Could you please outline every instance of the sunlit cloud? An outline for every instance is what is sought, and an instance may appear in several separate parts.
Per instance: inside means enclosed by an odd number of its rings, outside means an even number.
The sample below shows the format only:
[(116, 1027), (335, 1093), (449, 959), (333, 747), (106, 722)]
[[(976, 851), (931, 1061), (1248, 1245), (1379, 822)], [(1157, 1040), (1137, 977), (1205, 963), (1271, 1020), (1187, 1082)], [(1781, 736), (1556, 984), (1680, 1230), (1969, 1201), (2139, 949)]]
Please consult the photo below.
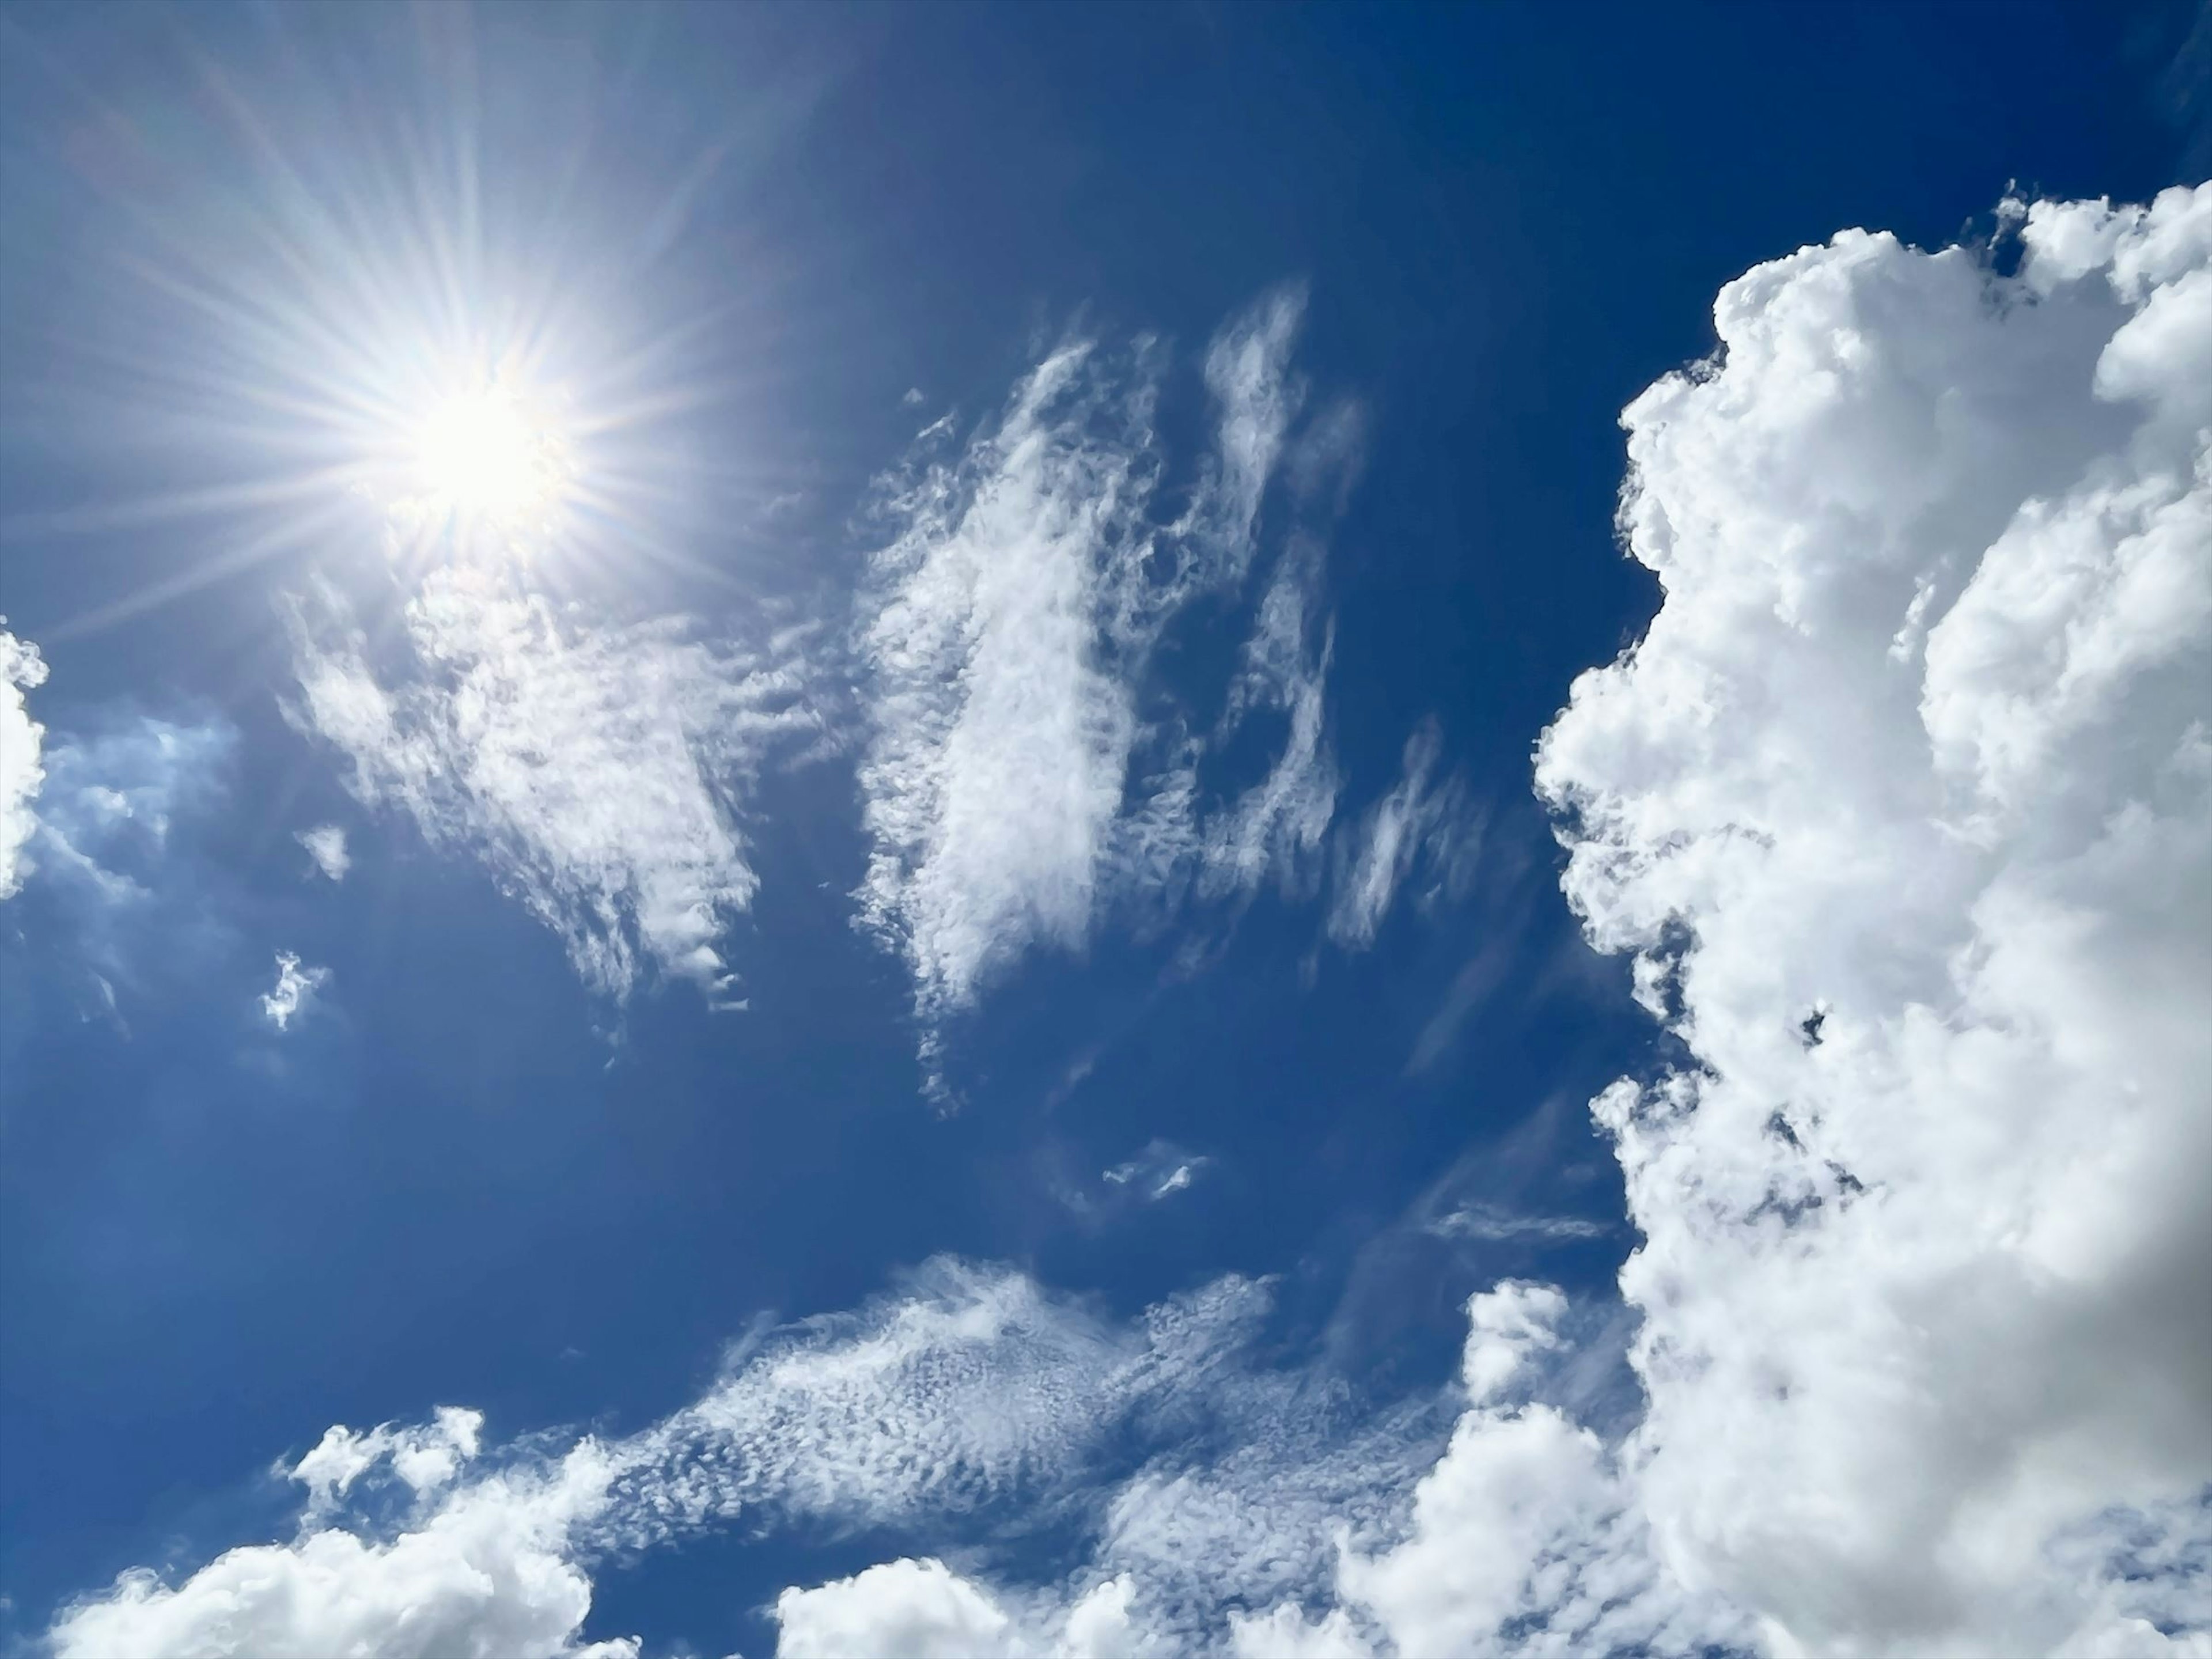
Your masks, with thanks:
[(264, 1018), (280, 1032), (285, 1031), (304, 1012), (331, 978), (326, 968), (305, 966), (295, 952), (278, 951), (276, 957), (276, 978), (273, 989), (258, 998)]

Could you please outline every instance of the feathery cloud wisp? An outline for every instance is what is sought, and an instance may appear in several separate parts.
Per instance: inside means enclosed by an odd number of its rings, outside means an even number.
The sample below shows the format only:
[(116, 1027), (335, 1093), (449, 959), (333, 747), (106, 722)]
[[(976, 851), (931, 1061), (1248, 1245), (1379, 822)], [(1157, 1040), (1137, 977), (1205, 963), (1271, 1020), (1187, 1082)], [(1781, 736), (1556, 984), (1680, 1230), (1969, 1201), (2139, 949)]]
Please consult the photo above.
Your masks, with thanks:
[(331, 978), (328, 968), (303, 966), (301, 958), (294, 952), (278, 951), (276, 957), (276, 980), (271, 990), (260, 995), (259, 1001), (264, 1018), (280, 1032), (289, 1030), (293, 1021), (301, 1016)]
[[(1208, 746), (1150, 677), (1154, 646), (1194, 599), (1237, 593), (1255, 558), (1261, 508), (1304, 395), (1287, 368), (1303, 296), (1283, 289), (1230, 322), (1209, 351), (1205, 375), (1217, 407), (1216, 447), (1182, 514), (1165, 522), (1152, 511), (1164, 463), (1152, 424), (1166, 354), (1149, 341), (1119, 356), (1082, 339), (1062, 345), (1020, 383), (1003, 414), (956, 454), (946, 422), (930, 428), (921, 459), (888, 487), (883, 506), (896, 533), (873, 559), (858, 632), (871, 738), (860, 770), (873, 854), (860, 896), (864, 923), (909, 965), (927, 1062), (936, 1063), (945, 1024), (1032, 946), (1080, 949), (1110, 902), (1170, 902), (1194, 884), (1210, 897), (1249, 892), (1273, 870), (1290, 878), (1311, 863), (1336, 799), (1322, 702), (1329, 647), (1320, 611), (1321, 543), (1303, 532), (1279, 560), (1231, 696), (1224, 732), (1250, 707), (1278, 711), (1288, 725), (1285, 750), (1267, 778), (1215, 813), (1201, 812), (1199, 769)], [(1324, 428), (1309, 471), (1351, 442), (1337, 422)]]
[(629, 996), (644, 967), (695, 981), (717, 1006), (740, 1006), (721, 943), (730, 918), (747, 907), (757, 885), (737, 819), (736, 802), (772, 740), (812, 728), (796, 667), (696, 640), (677, 621), (604, 629), (574, 623), (541, 597), (503, 586), (499, 576), (460, 567), (434, 573), (406, 604), (403, 620), (411, 673), (382, 680), (368, 660), (367, 641), (330, 593), (297, 610), (298, 721), (352, 762), (351, 788), (365, 804), (402, 808), (432, 843), (469, 850), (562, 940), (579, 974), (593, 989), (618, 1000)]

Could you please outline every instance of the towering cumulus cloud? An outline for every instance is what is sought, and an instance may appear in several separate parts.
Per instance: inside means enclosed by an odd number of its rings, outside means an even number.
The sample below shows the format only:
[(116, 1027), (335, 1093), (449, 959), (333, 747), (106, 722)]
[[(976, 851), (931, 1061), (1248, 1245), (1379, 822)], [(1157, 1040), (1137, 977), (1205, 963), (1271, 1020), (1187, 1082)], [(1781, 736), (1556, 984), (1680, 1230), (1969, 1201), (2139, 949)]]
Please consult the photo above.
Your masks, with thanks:
[[(2154, 1651), (2163, 1631), (2212, 1619), (2203, 1575), (2212, 1472), (2212, 189), (2168, 191), (2148, 208), (2008, 204), (2023, 257), (2011, 276), (1965, 248), (1929, 254), (1858, 232), (1753, 270), (1721, 293), (1716, 359), (1655, 386), (1626, 412), (1632, 467), (1620, 516), (1630, 551), (1661, 577), (1666, 601), (1641, 645), (1582, 681), (1540, 750), (1540, 789), (1565, 817), (1568, 894), (1601, 949), (1635, 952), (1638, 985), (1691, 1056), (1648, 1088), (1624, 1083), (1601, 1100), (1645, 1241), (1621, 1278), (1645, 1322), (1634, 1354), (1650, 1398), (1636, 1452), (1642, 1503), (1668, 1559), (1759, 1612), (1778, 1650)], [(2195, 1577), (2148, 1571), (2160, 1558), (2200, 1563)]]

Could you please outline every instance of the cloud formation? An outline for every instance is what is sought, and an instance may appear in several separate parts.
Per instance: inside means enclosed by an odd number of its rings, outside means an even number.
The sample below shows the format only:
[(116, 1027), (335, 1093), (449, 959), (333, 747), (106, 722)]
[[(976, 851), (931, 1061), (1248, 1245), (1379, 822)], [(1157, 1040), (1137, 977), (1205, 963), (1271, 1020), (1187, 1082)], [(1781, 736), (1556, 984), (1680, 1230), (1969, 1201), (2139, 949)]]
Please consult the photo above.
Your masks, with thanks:
[(287, 1030), (294, 1020), (301, 1017), (330, 979), (330, 969), (320, 967), (304, 967), (296, 953), (279, 951), (276, 956), (276, 980), (271, 990), (260, 995), (259, 1001), (264, 1018), (280, 1032)]
[[(459, 1480), (478, 1450), (475, 1413), (441, 1412), (434, 1425), (351, 1435), (338, 1428), (285, 1474), (311, 1492), (294, 1540), (231, 1549), (173, 1587), (144, 1568), (124, 1573), (107, 1591), (64, 1608), (46, 1638), (57, 1659), (222, 1659), (265, 1654), (374, 1655), (380, 1659), (637, 1659), (635, 1641), (580, 1644), (577, 1637), (590, 1603), (590, 1578), (571, 1560), (570, 1538), (576, 1523), (604, 1505), (610, 1467), (598, 1443), (586, 1440), (556, 1459), (520, 1460)], [(350, 1489), (380, 1479), (408, 1494), (396, 1524), (329, 1524), (331, 1509)]]
[(32, 806), (45, 776), (40, 757), (45, 728), (30, 716), (25, 694), (46, 682), (47, 667), (35, 646), (0, 628), (0, 900), (19, 890), (27, 868), (27, 848), (37, 823)]
[(297, 833), (295, 838), (307, 854), (316, 871), (334, 884), (342, 881), (349, 871), (351, 862), (344, 830), (337, 824), (322, 824)]
[(693, 981), (715, 1006), (742, 1006), (722, 948), (729, 921), (748, 907), (757, 885), (739, 825), (739, 796), (777, 736), (812, 729), (797, 667), (696, 639), (678, 620), (615, 627), (590, 626), (483, 570), (458, 566), (434, 572), (406, 603), (401, 621), (407, 660), (384, 679), (368, 659), (368, 641), (331, 592), (296, 609), (297, 720), (351, 761), (351, 789), (364, 804), (402, 808), (433, 844), (468, 851), (562, 939), (578, 973), (594, 991), (623, 1000), (646, 969)]
[[(1292, 435), (1305, 394), (1288, 367), (1304, 295), (1284, 289), (1225, 325), (1206, 355), (1205, 376), (1215, 408), (1214, 446), (1181, 514), (1168, 520), (1155, 510), (1166, 461), (1153, 428), (1168, 354), (1149, 339), (1118, 354), (1081, 338), (1059, 347), (1017, 386), (1005, 412), (956, 452), (949, 420), (933, 424), (915, 461), (886, 485), (880, 507), (892, 536), (872, 560), (857, 631), (870, 735), (860, 773), (872, 857), (860, 896), (863, 923), (910, 967), (926, 1062), (935, 1067), (944, 1026), (1030, 948), (1081, 949), (1110, 904), (1171, 905), (1194, 887), (1212, 899), (1248, 893), (1273, 872), (1291, 886), (1306, 878), (1334, 808), (1337, 783), (1323, 729), (1329, 629), (1320, 610), (1323, 548), (1303, 521), (1279, 556), (1212, 741), (1152, 674), (1154, 647), (1200, 598), (1234, 602), (1257, 557), (1263, 501), (1293, 450), (1304, 480), (1348, 468), (1356, 424), (1340, 409)], [(1200, 763), (1252, 710), (1273, 711), (1285, 726), (1281, 753), (1262, 781), (1214, 807), (1200, 790)]]
[[(1231, 1279), (1153, 1310), (1133, 1325), (1112, 1325), (1016, 1273), (941, 1261), (864, 1309), (778, 1329), (738, 1348), (725, 1376), (695, 1403), (627, 1439), (545, 1450), (543, 1439), (492, 1455), (477, 1413), (443, 1407), (428, 1424), (332, 1430), (283, 1473), (306, 1490), (296, 1538), (228, 1551), (175, 1584), (141, 1569), (64, 1609), (48, 1635), (58, 1656), (349, 1652), (611, 1659), (635, 1651), (626, 1641), (579, 1647), (594, 1559), (650, 1547), (734, 1521), (940, 1527), (971, 1513), (1000, 1533), (1076, 1498), (1110, 1441), (1158, 1412), (1170, 1433), (1228, 1378), (1266, 1296), (1258, 1285)], [(1046, 1595), (963, 1589), (933, 1563), (912, 1562), (783, 1600), (777, 1610), (794, 1652), (841, 1639), (872, 1619), (921, 1642), (1002, 1633), (1004, 1651), (1109, 1655), (1127, 1620), (1127, 1595), (1098, 1576), (1058, 1614)]]
[(1424, 722), (1406, 742), (1401, 781), (1366, 812), (1342, 850), (1344, 867), (1337, 881), (1327, 928), (1332, 940), (1348, 950), (1370, 947), (1407, 881), (1416, 881), (1423, 904), (1461, 895), (1471, 883), (1481, 842), (1482, 823), (1468, 800), (1465, 781), (1455, 774), (1439, 781), (1434, 778), (1443, 752), (1441, 729), (1433, 719)]
[[(1751, 271), (1721, 293), (1714, 362), (1659, 382), (1626, 412), (1632, 468), (1620, 512), (1628, 550), (1661, 576), (1667, 599), (1642, 643), (1582, 680), (1540, 750), (1539, 787), (1564, 816), (1567, 891), (1600, 948), (1636, 953), (1638, 986), (1694, 1057), (1646, 1086), (1625, 1082), (1600, 1100), (1645, 1242), (1621, 1277), (1644, 1322), (1633, 1354), (1650, 1399), (1637, 1443), (1638, 1493), (1668, 1560), (1759, 1612), (1774, 1648), (1812, 1651), (2159, 1651), (2166, 1641), (2141, 1613), (2175, 1583), (2058, 1567), (2060, 1540), (2124, 1532), (2149, 1556), (2202, 1549), (2212, 1462), (2212, 1324), (2200, 1273), (2211, 1254), (2212, 847), (2212, 189), (2118, 209), (2100, 202), (2008, 205), (2023, 257), (2011, 276), (1966, 247), (1925, 253), (1857, 231)], [(2203, 1629), (2212, 1619), (2201, 1582), (2153, 1623)]]
[[(1577, 1412), (1577, 1310), (1553, 1287), (1511, 1279), (1474, 1296), (1455, 1387), (1391, 1410), (1255, 1354), (1266, 1287), (1230, 1279), (1121, 1324), (1008, 1272), (940, 1263), (867, 1308), (762, 1335), (697, 1402), (627, 1441), (488, 1459), (472, 1418), (328, 1437), (293, 1469), (311, 1494), (298, 1540), (230, 1553), (173, 1587), (139, 1573), (64, 1612), (53, 1633), (61, 1654), (413, 1648), (410, 1619), (434, 1624), (442, 1651), (568, 1654), (580, 1638), (593, 1562), (736, 1520), (904, 1528), (912, 1553), (775, 1602), (786, 1651), (1376, 1655), (1448, 1653), (2192, 1653), (2212, 1638), (2212, 1441), (2203, 1079), (2212, 1068), (2212, 757), (2201, 692), (2212, 672), (2212, 191), (2170, 192), (2148, 209), (2041, 203), (2014, 213), (2020, 266), (1854, 232), (1751, 271), (1719, 297), (1720, 353), (1632, 405), (1624, 537), (1665, 586), (1647, 638), (1582, 680), (1539, 750), (1537, 779), (1569, 853), (1565, 887), (1599, 947), (1628, 953), (1682, 1060), (1599, 1098), (1644, 1244), (1623, 1270), (1643, 1414), (1610, 1439)], [(1017, 1576), (992, 1548), (1033, 1522), (1082, 1534), (1056, 1578)], [(1510, 1231), (1516, 1212), (1468, 1211), (1467, 1226)]]

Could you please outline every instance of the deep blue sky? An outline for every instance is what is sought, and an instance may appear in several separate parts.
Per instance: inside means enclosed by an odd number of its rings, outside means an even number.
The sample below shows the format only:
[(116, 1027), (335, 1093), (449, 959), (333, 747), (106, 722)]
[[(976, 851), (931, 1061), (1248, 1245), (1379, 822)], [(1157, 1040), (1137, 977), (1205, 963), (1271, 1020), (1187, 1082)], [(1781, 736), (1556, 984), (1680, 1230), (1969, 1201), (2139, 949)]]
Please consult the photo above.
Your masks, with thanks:
[[(1659, 374), (1708, 349), (1714, 290), (1748, 265), (1855, 224), (1948, 241), (2007, 190), (2143, 197), (2196, 166), (2161, 79), (2188, 9), (2089, 6), (1322, 9), (1196, 5), (946, 9), (483, 8), (469, 33), (382, 7), (9, 8), (0, 18), (0, 609), (52, 665), (33, 708), (52, 741), (213, 721), (235, 732), (207, 799), (177, 805), (165, 852), (118, 846), (159, 898), (105, 945), (81, 894), (34, 884), (0, 916), (0, 1583), (17, 1633), (131, 1562), (196, 1559), (269, 1526), (283, 1504), (253, 1474), (322, 1431), (467, 1402), (505, 1434), (568, 1423), (635, 1426), (689, 1398), (753, 1317), (848, 1307), (937, 1251), (1012, 1261), (1123, 1315), (1226, 1270), (1285, 1276), (1279, 1342), (1385, 1397), (1449, 1371), (1468, 1291), (1521, 1263), (1510, 1249), (1393, 1244), (1391, 1229), (1436, 1182), (1554, 1107), (1510, 1202), (1617, 1218), (1619, 1179), (1581, 1123), (1581, 1103), (1653, 1050), (1619, 969), (1580, 952), (1528, 786), (1528, 749), (1577, 674), (1635, 636), (1657, 596), (1612, 539), (1622, 405)], [(968, 1036), (963, 1109), (941, 1117), (919, 1097), (905, 976), (848, 923), (864, 859), (848, 760), (769, 775), (755, 803), (759, 899), (733, 937), (751, 1011), (715, 1018), (681, 984), (646, 990), (613, 1024), (545, 932), (470, 863), (349, 801), (339, 765), (283, 721), (289, 654), (278, 601), (361, 538), (342, 510), (218, 578), (136, 610), (130, 600), (300, 520), (295, 503), (100, 518), (118, 503), (282, 474), (285, 456), (224, 428), (225, 364), (161, 283), (164, 238), (235, 248), (240, 284), (283, 293), (252, 238), (280, 154), (313, 190), (390, 213), (421, 136), (443, 131), (468, 83), (492, 240), (635, 338), (696, 319), (665, 373), (714, 394), (654, 431), (674, 497), (646, 555), (567, 574), (585, 599), (708, 617), (849, 587), (867, 541), (855, 509), (918, 424), (901, 396), (983, 412), (1060, 329), (1159, 332), (1186, 355), (1270, 283), (1310, 284), (1300, 371), (1368, 411), (1367, 466), (1331, 544), (1332, 717), (1348, 817), (1391, 785), (1406, 733), (1432, 712), (1491, 828), (1478, 890), (1429, 919), (1400, 912), (1372, 953), (1307, 963), (1319, 917), (1263, 893), (1204, 972), (1164, 980), (1173, 942), (1103, 933), (1083, 959), (1036, 954), (984, 1005)], [(877, 1551), (700, 1545), (602, 1583), (593, 1628), (763, 1649), (763, 1597)], [(1214, 1162), (1176, 1203), (1085, 1221), (1053, 1194), (1163, 1138)], [(277, 1046), (254, 1020), (273, 945), (334, 970), (331, 1005)], [(1407, 1058), (1469, 964), (1498, 982), (1426, 1069)], [(348, 824), (356, 867), (341, 886), (303, 882), (295, 829)], [(1547, 1275), (1602, 1292), (1626, 1232), (1546, 1256)], [(86, 1003), (95, 950), (114, 952), (127, 1038)], [(1204, 406), (1187, 362), (1162, 416), (1170, 438), (1197, 434)], [(268, 136), (258, 157), (224, 102)]]

